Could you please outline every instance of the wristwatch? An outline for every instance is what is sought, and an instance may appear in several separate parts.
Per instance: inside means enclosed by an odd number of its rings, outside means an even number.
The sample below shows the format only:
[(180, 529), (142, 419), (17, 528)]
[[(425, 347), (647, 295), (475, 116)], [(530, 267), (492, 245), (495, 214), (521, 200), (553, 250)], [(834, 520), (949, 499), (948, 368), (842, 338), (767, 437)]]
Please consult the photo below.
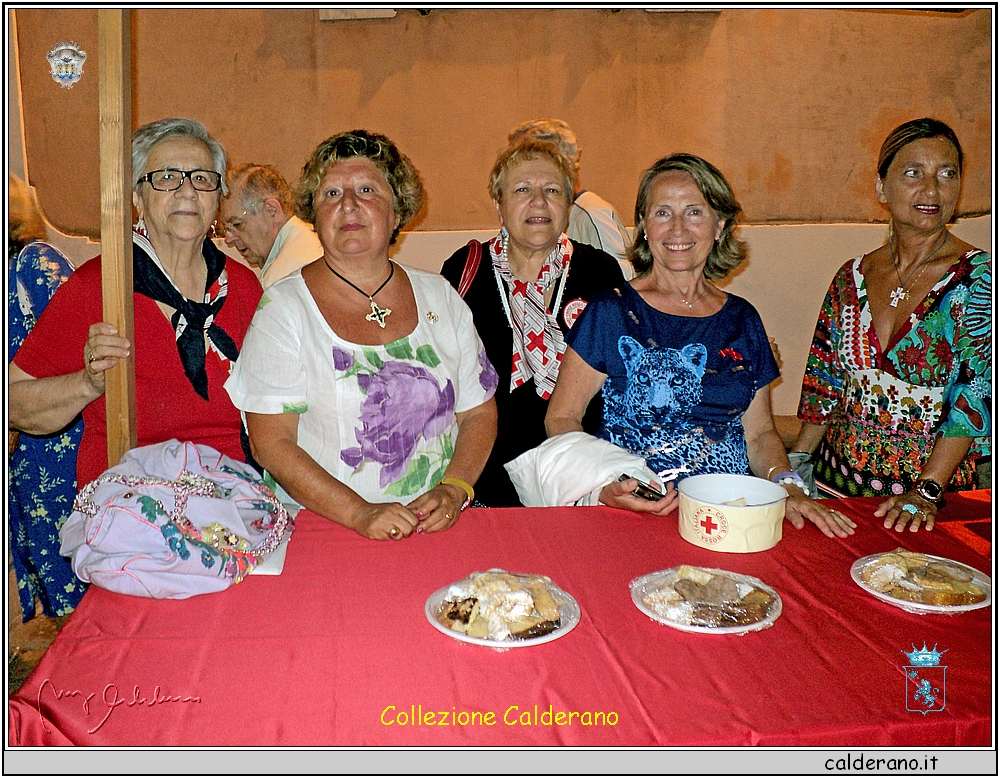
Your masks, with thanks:
[(913, 488), (922, 498), (936, 505), (940, 505), (943, 499), (944, 491), (943, 487), (932, 479), (921, 479), (914, 483)]

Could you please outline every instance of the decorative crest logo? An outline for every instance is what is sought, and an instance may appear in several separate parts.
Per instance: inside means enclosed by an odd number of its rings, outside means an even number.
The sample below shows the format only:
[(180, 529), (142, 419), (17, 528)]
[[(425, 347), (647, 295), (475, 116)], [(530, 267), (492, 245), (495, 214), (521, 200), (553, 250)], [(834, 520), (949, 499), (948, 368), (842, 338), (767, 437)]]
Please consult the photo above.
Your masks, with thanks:
[(45, 55), (49, 63), (53, 80), (59, 83), (61, 87), (72, 88), (75, 83), (79, 81), (83, 73), (83, 65), (88, 55), (75, 43), (62, 42), (56, 45)]
[(910, 663), (903, 666), (906, 677), (906, 706), (907, 710), (926, 714), (933, 711), (943, 711), (946, 703), (946, 675), (947, 666), (940, 666), (940, 659), (947, 650), (938, 652), (936, 643), (932, 649), (927, 649), (926, 640), (922, 648), (918, 649), (911, 642), (912, 652), (901, 652), (908, 657)]
[(948, 650), (938, 652), (936, 643), (933, 649), (928, 650), (925, 642), (922, 649), (916, 649), (915, 645), (911, 643), (911, 647), (915, 650), (911, 652), (903, 652), (910, 660), (911, 666), (930, 667), (939, 665), (941, 656)]

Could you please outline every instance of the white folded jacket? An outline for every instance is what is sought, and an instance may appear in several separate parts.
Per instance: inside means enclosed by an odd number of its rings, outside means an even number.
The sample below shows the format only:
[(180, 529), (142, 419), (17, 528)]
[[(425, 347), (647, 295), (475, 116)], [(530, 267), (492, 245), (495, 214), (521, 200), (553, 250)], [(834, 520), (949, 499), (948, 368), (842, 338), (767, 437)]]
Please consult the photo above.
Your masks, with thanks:
[(553, 437), (504, 465), (523, 505), (531, 507), (578, 505), (597, 505), (601, 488), (625, 474), (663, 489), (660, 480), (646, 465), (645, 460), (609, 442), (580, 431), (573, 431)]

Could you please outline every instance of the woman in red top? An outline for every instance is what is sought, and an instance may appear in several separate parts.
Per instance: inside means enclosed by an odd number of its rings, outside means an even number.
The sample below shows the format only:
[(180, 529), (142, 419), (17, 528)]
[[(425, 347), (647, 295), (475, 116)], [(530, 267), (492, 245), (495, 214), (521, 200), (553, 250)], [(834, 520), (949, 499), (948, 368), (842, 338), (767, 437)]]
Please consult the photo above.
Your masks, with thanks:
[[(133, 235), (134, 321), (137, 434), (140, 447), (174, 438), (211, 446), (225, 455), (245, 461), (240, 414), (223, 388), (262, 292), (254, 273), (223, 255), (206, 236), (217, 212), (226, 168), (225, 151), (200, 122), (184, 119), (166, 119), (138, 128), (132, 139), (133, 201), (139, 217)], [(81, 488), (109, 467), (106, 438), (105, 373), (134, 349), (102, 316), (101, 267), (99, 258), (83, 264), (57, 292), (9, 367), (10, 426), (34, 434), (51, 434), (67, 426), (82, 412), (85, 428), (78, 455), (77, 484)]]

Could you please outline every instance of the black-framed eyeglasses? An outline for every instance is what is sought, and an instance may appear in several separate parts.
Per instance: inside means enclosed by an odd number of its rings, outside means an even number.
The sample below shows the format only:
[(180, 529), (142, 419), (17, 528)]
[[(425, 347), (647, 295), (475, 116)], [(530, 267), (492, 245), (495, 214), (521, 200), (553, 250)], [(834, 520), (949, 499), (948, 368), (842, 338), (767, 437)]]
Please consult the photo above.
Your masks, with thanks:
[(137, 183), (148, 182), (156, 191), (175, 191), (181, 188), (185, 178), (189, 179), (194, 189), (200, 191), (215, 191), (219, 189), (221, 184), (221, 175), (216, 171), (200, 169), (189, 170), (169, 169), (162, 169), (148, 172), (138, 179)]

